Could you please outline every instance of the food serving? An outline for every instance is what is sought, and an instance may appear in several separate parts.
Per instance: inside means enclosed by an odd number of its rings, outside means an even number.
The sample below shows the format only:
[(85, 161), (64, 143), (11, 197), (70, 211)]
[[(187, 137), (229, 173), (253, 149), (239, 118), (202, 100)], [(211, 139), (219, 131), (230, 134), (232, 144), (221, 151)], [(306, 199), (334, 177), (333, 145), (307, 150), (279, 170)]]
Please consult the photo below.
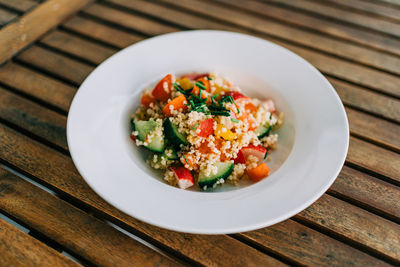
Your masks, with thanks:
[(223, 77), (213, 73), (195, 74), (197, 73), (183, 75), (177, 78), (170, 73), (161, 79), (154, 88), (145, 90), (141, 96), (141, 105), (131, 117), (132, 129), (131, 138), (138, 146), (142, 146), (153, 152), (147, 161), (149, 165), (155, 169), (164, 171), (164, 180), (170, 184), (185, 189), (197, 184), (203, 191), (228, 182), (237, 185), (241, 179), (249, 179), (257, 183), (269, 175), (270, 170), (267, 164), (269, 152), (277, 147), (278, 135), (271, 132), (279, 127), (283, 122), (283, 113), (277, 114), (273, 100), (269, 99), (260, 100), (246, 96), (239, 88)]

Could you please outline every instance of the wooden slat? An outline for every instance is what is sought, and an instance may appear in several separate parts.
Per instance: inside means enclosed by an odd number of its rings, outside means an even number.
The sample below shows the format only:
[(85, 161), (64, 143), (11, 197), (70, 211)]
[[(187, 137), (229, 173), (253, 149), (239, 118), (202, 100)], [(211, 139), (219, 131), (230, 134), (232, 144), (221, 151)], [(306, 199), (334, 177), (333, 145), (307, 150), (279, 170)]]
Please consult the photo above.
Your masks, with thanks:
[(351, 8), (355, 10), (359, 10), (364, 11), (368, 13), (375, 14), (383, 17), (390, 18), (396, 21), (400, 21), (400, 11), (389, 7), (380, 5), (377, 3), (365, 1), (357, 0), (328, 0), (328, 1), (339, 5), (342, 6)]
[(141, 232), (149, 238), (201, 264), (207, 265), (230, 266), (233, 264), (238, 265), (279, 265), (279, 262), (272, 258), (255, 250), (236, 240), (224, 235), (195, 235), (178, 233), (166, 230), (143, 223), (119, 211), (104, 201), (90, 189), (77, 172), (71, 159), (45, 146), (19, 134), (5, 126), (0, 125), (0, 157), (16, 167), (36, 177), (53, 188), (63, 192), (81, 203), (91, 206), (91, 209), (108, 217), (113, 221), (117, 220), (126, 226)]
[(299, 264), (306, 266), (386, 266), (387, 264), (376, 259), (336, 240), (291, 220), (287, 220), (278, 224), (255, 231), (238, 234), (241, 237), (267, 250), (271, 250), (295, 261)]
[[(265, 11), (268, 15), (268, 17), (259, 18), (251, 15), (242, 13), (241, 15), (235, 17), (235, 20), (230, 19), (223, 14), (224, 20), (243, 26), (264, 32), (282, 38), (316, 49), (323, 51), (351, 60), (385, 70), (400, 74), (400, 58), (394, 57), (385, 53), (376, 51), (362, 47), (358, 44), (353, 44), (340, 40), (323, 35), (295, 28), (295, 27), (283, 25), (275, 22), (269, 19), (272, 12), (274, 17), (280, 18), (281, 14), (273, 12), (268, 6), (263, 6)], [(219, 0), (225, 5), (234, 4), (238, 7), (243, 6), (247, 9), (250, 8), (246, 5), (242, 5), (240, 1)], [(227, 9), (221, 6), (214, 12), (221, 12), (222, 9)], [(125, 1), (123, 0), (109, 0), (112, 1)], [(230, 13), (232, 11), (226, 11)]]
[(399, 37), (400, 35), (400, 25), (392, 22), (381, 20), (377, 18), (370, 16), (326, 5), (321, 2), (317, 1), (313, 2), (305, 0), (299, 0), (295, 1), (287, 0), (269, 0), (272, 2), (283, 4), (301, 9), (316, 14), (321, 15), (329, 19), (338, 20), (351, 24), (375, 30), (384, 33)]
[(267, 1), (263, 2), (251, 0), (246, 1), (246, 5), (243, 5), (241, 0), (219, 0), (227, 4), (235, 6), (242, 9), (251, 10), (251, 11), (261, 15), (266, 16), (294, 25), (317, 31), (321, 33), (360, 44), (377, 49), (400, 55), (400, 40), (390, 37), (363, 30), (355, 27), (349, 27), (343, 24), (299, 12), (297, 12), (287, 8), (274, 5)]
[(20, 54), (17, 58), (24, 62), (35, 66), (55, 75), (65, 77), (65, 79), (72, 83), (77, 85), (81, 84), (86, 77), (93, 71), (94, 67), (88, 65), (84, 63), (78, 62), (70, 58), (43, 48), (38, 46), (33, 46)]
[(3, 26), (7, 24), (14, 19), (18, 17), (18, 14), (12, 12), (4, 9), (0, 9), (0, 29)]
[(35, 103), (2, 89), (0, 85), (0, 118), (12, 123), (31, 132), (36, 135), (57, 145), (67, 150), (68, 149), (65, 131), (66, 133), (66, 117), (55, 112), (47, 109)]
[(0, 82), (16, 89), (35, 98), (59, 108), (67, 112), (73, 97), (76, 92), (76, 88), (69, 86), (54, 79), (16, 64), (10, 62), (0, 67)]
[(103, 42), (117, 47), (122, 48), (134, 43), (143, 39), (143, 36), (136, 34), (132, 33), (128, 33), (94, 21), (83, 17), (75, 16), (63, 23), (62, 26), (69, 30), (85, 35)]
[(0, 200), (0, 208), (15, 218), (23, 222), (83, 258), (95, 264), (103, 266), (127, 266), (133, 264), (140, 266), (178, 266), (179, 264), (160, 254), (122, 233), (105, 223), (85, 213), (45, 191), (0, 168), (0, 190), (2, 193)]
[(385, 4), (390, 4), (391, 6), (399, 8), (400, 7), (400, 3), (399, 0), (376, 0), (380, 2), (378, 3)]
[(353, 137), (350, 137), (350, 143), (348, 153), (346, 160), (351, 163), (360, 166), (364, 168), (388, 177), (396, 183), (400, 183), (400, 159), (399, 154), (382, 148), (377, 146)]
[(9, 59), (23, 48), (38, 39), (39, 37), (58, 24), (71, 14), (82, 8), (92, 0), (48, 0), (30, 12), (23, 16), (16, 22), (9, 25), (0, 30), (0, 64)]
[(88, 41), (83, 39), (61, 31), (56, 30), (50, 33), (40, 40), (40, 42), (54, 48), (61, 48), (65, 52), (73, 54), (79, 57), (84, 58), (89, 61), (95, 64), (99, 64), (105, 59), (118, 51), (111, 48), (105, 47), (94, 42)]
[(400, 225), (384, 219), (357, 207), (351, 205), (326, 194), (308, 208), (295, 216), (300, 220), (305, 221), (327, 231), (336, 233), (336, 234), (352, 240), (362, 246), (365, 246), (372, 250), (382, 254), (398, 264), (400, 264), (400, 234)]
[[(5, 126), (0, 126), (0, 158), (4, 159), (11, 164), (36, 177), (71, 196), (85, 203), (100, 212), (117, 219), (136, 229), (140, 230), (152, 238), (174, 249), (178, 249), (183, 254), (185, 254), (198, 261), (210, 264), (210, 260), (216, 260), (218, 256), (224, 258), (226, 264), (233, 261), (236, 257), (243, 254), (232, 252), (235, 251), (240, 251), (244, 249), (241, 245), (237, 244), (225, 236), (208, 236), (179, 234), (141, 223), (127, 216), (116, 210), (102, 200), (90, 190), (77, 173), (71, 160), (67, 157), (38, 143), (20, 135)], [(371, 236), (379, 241), (375, 245), (371, 243), (372, 248), (385, 255), (392, 258), (394, 256), (392, 248), (396, 245), (389, 240), (387, 245), (380, 247), (382, 240), (374, 236), (379, 234), (382, 230), (373, 228), (365, 229), (361, 229), (364, 225), (362, 220), (371, 219), (375, 222), (382, 221), (382, 227), (385, 227), (385, 231), (395, 231), (398, 227), (375, 215), (361, 216), (350, 216), (355, 208), (357, 213), (359, 209), (346, 203), (348, 211), (341, 213), (351, 217), (355, 224), (359, 224), (357, 230), (362, 231), (369, 231)], [(342, 235), (346, 232), (348, 225), (339, 225), (335, 231)], [(362, 236), (357, 238), (357, 243), (366, 238), (365, 242), (373, 243), (371, 237), (363, 234)], [(322, 209), (333, 209), (339, 200), (333, 199), (329, 206), (323, 206)], [(209, 251), (213, 255), (201, 253), (197, 250), (191, 248), (197, 248), (205, 245), (204, 250)], [(259, 261), (260, 257), (256, 252), (250, 251), (251, 258), (255, 261)], [(225, 256), (226, 246), (230, 247), (230, 254)], [(14, 148), (18, 143), (19, 149), (15, 150)], [(327, 212), (321, 209), (320, 213)], [(52, 158), (50, 162), (46, 159)], [(386, 251), (387, 247), (391, 249)], [(206, 248), (209, 247), (210, 251)]]
[(400, 152), (400, 126), (396, 124), (380, 119), (355, 110), (350, 108), (346, 108), (346, 112), (348, 117), (350, 128), (350, 132), (354, 135), (366, 139), (384, 146), (389, 148), (395, 151)]
[(327, 77), (328, 81), (333, 85), (341, 99), (344, 103), (350, 106), (358, 108), (369, 112), (389, 119), (400, 123), (400, 100), (390, 97), (385, 96), (343, 81), (331, 77)]
[(37, 1), (29, 0), (0, 0), (0, 4), (11, 8), (17, 10), (21, 12), (26, 12), (39, 4)]
[(115, 23), (117, 23), (127, 28), (135, 28), (140, 32), (146, 34), (152, 35), (156, 35), (168, 32), (173, 32), (179, 30), (175, 27), (169, 26), (164, 24), (155, 22), (151, 20), (138, 15), (130, 14), (114, 9), (109, 8), (105, 6), (97, 4), (93, 4), (82, 11), (85, 13), (97, 17), (106, 18), (106, 20)]
[[(337, 59), (333, 57), (296, 46), (273, 39), (274, 42), (291, 50), (303, 57), (309, 61), (323, 72), (353, 82), (400, 97), (400, 92), (399, 88), (400, 82), (400, 78), (392, 75), (374, 70), (367, 67)], [(191, 28), (198, 29), (206, 26), (198, 23), (195, 24), (189, 20), (185, 20), (178, 16), (174, 16), (175, 11), (171, 11), (172, 9), (157, 5), (149, 2), (118, 0), (111, 0), (121, 2), (125, 6), (138, 11), (147, 13), (153, 16), (157, 16), (175, 23)], [(225, 20), (230, 19), (233, 23), (244, 14), (232, 10), (228, 10), (208, 2), (203, 2), (191, 0), (178, 1), (168, 0), (163, 0), (162, 2), (177, 5), (196, 13), (200, 13), (208, 16), (212, 16), (216, 19), (220, 19), (223, 14)], [(233, 28), (228, 25), (228, 29), (224, 24), (209, 21), (207, 25), (211, 28), (216, 29), (230, 30)], [(254, 34), (257, 36), (268, 39), (265, 35)], [(238, 31), (244, 31), (239, 28), (234, 28)], [(261, 27), (264, 29), (268, 27)]]
[(0, 219), (0, 265), (3, 266), (81, 266), (72, 261), (60, 254), (56, 251), (37, 240), (6, 222)]
[(329, 190), (330, 193), (349, 199), (354, 202), (355, 201), (360, 205), (365, 206), (381, 213), (385, 213), (386, 216), (400, 223), (400, 188), (371, 176), (348, 167), (344, 166), (341, 172), (335, 182)]

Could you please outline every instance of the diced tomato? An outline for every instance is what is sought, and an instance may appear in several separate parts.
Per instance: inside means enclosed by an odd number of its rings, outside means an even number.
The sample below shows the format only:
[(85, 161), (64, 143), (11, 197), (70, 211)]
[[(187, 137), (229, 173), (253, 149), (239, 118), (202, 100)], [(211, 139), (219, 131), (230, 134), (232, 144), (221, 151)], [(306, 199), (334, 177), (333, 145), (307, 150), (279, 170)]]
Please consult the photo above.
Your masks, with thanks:
[(155, 99), (162, 101), (167, 101), (171, 96), (172, 76), (171, 74), (167, 74), (164, 78), (159, 81), (159, 82), (155, 87), (152, 92), (152, 96), (153, 95)]
[(234, 160), (234, 164), (245, 164), (246, 162), (245, 156), (244, 155), (242, 151), (241, 150), (237, 153), (237, 157)]
[(225, 95), (232, 96), (235, 101), (241, 99), (246, 100), (244, 99), (248, 99), (250, 98), (237, 91), (229, 91), (225, 93)]
[(258, 109), (256, 105), (255, 105), (250, 101), (246, 103), (245, 106), (245, 110), (251, 112), (249, 113), (253, 113), (257, 112)]
[(142, 95), (141, 100), (141, 104), (146, 107), (149, 107), (151, 103), (154, 103), (155, 101), (155, 100), (154, 96), (150, 93), (146, 93)]
[(181, 166), (171, 166), (170, 169), (174, 172), (177, 179), (179, 188), (184, 189), (189, 188), (187, 187), (193, 186), (194, 182), (193, 176), (189, 170)]
[(263, 179), (268, 176), (270, 170), (266, 163), (264, 162), (252, 169), (246, 171), (250, 179), (256, 182), (257, 182)]
[(264, 161), (264, 158), (267, 151), (267, 149), (260, 145), (256, 146), (251, 144), (245, 147), (244, 147), (240, 150), (243, 154), (246, 159), (247, 159), (247, 157), (251, 155), (257, 157), (259, 161), (260, 162)]
[(273, 113), (276, 112), (275, 104), (273, 100), (269, 99), (266, 100), (262, 102), (265, 107), (269, 110), (269, 112)]
[(207, 120), (202, 121), (196, 130), (196, 131), (199, 130), (199, 133), (197, 133), (197, 136), (203, 137), (207, 137), (212, 134), (213, 134), (214, 130), (213, 131), (214, 121), (211, 117), (210, 119), (205, 119)]
[(171, 116), (171, 107), (172, 105), (172, 110), (178, 110), (182, 108), (183, 111), (186, 111), (188, 107), (184, 104), (187, 102), (186, 97), (182, 94), (180, 95), (169, 102), (164, 106), (162, 110), (166, 116)]
[(194, 81), (201, 78), (206, 77), (210, 76), (209, 75), (209, 73), (201, 73), (203, 74), (195, 73), (187, 73), (189, 74), (185, 74), (180, 77), (182, 78), (186, 77)]
[(130, 139), (134, 141), (135, 143), (136, 141), (136, 136), (132, 134), (130, 135)]

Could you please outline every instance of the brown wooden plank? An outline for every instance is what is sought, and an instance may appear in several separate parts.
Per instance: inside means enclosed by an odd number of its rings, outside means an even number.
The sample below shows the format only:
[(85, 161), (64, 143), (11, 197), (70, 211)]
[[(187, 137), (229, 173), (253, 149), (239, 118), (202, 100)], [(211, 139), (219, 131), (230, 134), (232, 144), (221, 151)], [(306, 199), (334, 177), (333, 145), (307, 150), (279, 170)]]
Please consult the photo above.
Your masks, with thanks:
[(388, 177), (396, 182), (400, 182), (400, 159), (399, 154), (385, 149), (372, 144), (350, 136), (350, 143), (346, 161), (355, 164), (364, 168)]
[(330, 193), (340, 196), (367, 207), (380, 213), (384, 213), (388, 217), (398, 222), (400, 221), (400, 188), (393, 185), (351, 168), (344, 166), (341, 172), (335, 182), (329, 190)]
[(0, 265), (12, 267), (13, 266), (81, 266), (65, 257), (56, 251), (6, 222), (0, 219)]
[(18, 21), (3, 28), (0, 32), (0, 64), (9, 59), (23, 48), (27, 46), (49, 30), (57, 25), (72, 13), (74, 13), (93, 0), (48, 0), (30, 12), (21, 17)]
[(287, 220), (278, 224), (255, 231), (238, 234), (238, 236), (267, 250), (271, 250), (295, 261), (299, 264), (306, 266), (386, 266), (387, 264), (376, 259), (336, 240), (291, 220)]
[(81, 203), (91, 206), (91, 210), (107, 217), (114, 222), (118, 220), (118, 224), (123, 224), (127, 227), (140, 231), (149, 238), (201, 264), (211, 266), (253, 265), (280, 265), (280, 262), (234, 239), (224, 235), (195, 235), (178, 233), (166, 230), (143, 223), (119, 211), (104, 201), (90, 189), (77, 172), (71, 159), (68, 157), (26, 137), (21, 135), (7, 127), (0, 124), (0, 157), (16, 167), (36, 177), (53, 188), (63, 192)]
[(20, 54), (17, 58), (24, 62), (35, 66), (55, 75), (65, 77), (65, 79), (77, 85), (83, 82), (84, 79), (93, 71), (94, 67), (88, 65), (77, 61), (60, 54), (54, 52), (44, 48), (37, 46), (33, 46)]
[[(274, 42), (291, 50), (303, 57), (309, 61), (323, 72), (353, 82), (366, 86), (400, 97), (400, 92), (399, 88), (400, 82), (400, 78), (392, 75), (375, 70), (353, 63), (341, 60), (334, 57), (312, 51), (308, 49), (302, 48), (273, 39)], [(195, 29), (203, 28), (206, 26), (199, 23), (199, 21), (195, 24), (189, 20), (181, 19), (181, 16), (173, 16), (174, 12), (172, 8), (167, 8), (163, 6), (159, 6), (149, 2), (118, 0), (113, 0), (119, 2), (132, 9), (165, 19), (178, 24)], [(215, 17), (216, 19), (220, 19), (223, 14), (225, 19), (230, 18), (234, 22), (242, 13), (229, 10), (219, 7), (208, 2), (204, 2), (189, 0), (180, 1), (166, 0), (160, 1), (171, 4), (178, 5), (193, 12)], [(208, 23), (208, 28), (228, 30), (233, 28), (214, 21)], [(254, 34), (266, 39), (271, 39), (264, 35)], [(238, 31), (244, 31), (239, 28), (234, 28)]]
[(76, 92), (76, 88), (69, 86), (54, 79), (16, 64), (10, 62), (0, 67), (0, 82), (17, 89), (18, 90), (50, 104), (67, 112), (73, 97)]
[(385, 36), (354, 27), (349, 27), (346, 25), (307, 14), (272, 4), (267, 1), (263, 2), (251, 0), (246, 1), (246, 5), (243, 5), (241, 0), (218, 0), (220, 1), (237, 7), (243, 9), (250, 10), (260, 15), (266, 16), (294, 25), (317, 31), (321, 33), (363, 45), (363, 46), (372, 47), (381, 50), (400, 55), (400, 40), (391, 37)]
[(346, 112), (348, 117), (351, 135), (352, 134), (356, 136), (361, 137), (389, 148), (395, 151), (400, 152), (400, 126), (397, 124), (389, 122), (355, 110), (350, 108), (346, 108)]
[(32, 228), (50, 238), (66, 248), (92, 263), (103, 266), (127, 266), (133, 263), (139, 266), (179, 266), (179, 264), (171, 260), (122, 233), (105, 223), (89, 215), (43, 190), (0, 168), (0, 190), (1, 194), (0, 203), (0, 208), (15, 218), (27, 224)]
[(61, 147), (67, 150), (68, 149), (66, 137), (66, 117), (55, 112), (47, 109), (37, 104), (7, 91), (0, 87), (0, 118), (12, 123), (31, 132), (32, 133)]
[(381, 253), (398, 264), (400, 263), (400, 225), (387, 220), (331, 196), (324, 194), (321, 198), (308, 208), (295, 216), (298, 219), (307, 222), (327, 231), (335, 233), (349, 239), (378, 253)]
[(79, 57), (84, 58), (89, 61), (95, 64), (99, 64), (105, 59), (109, 57), (114, 54), (117, 50), (100, 45), (94, 42), (83, 39), (72, 35), (68, 33), (56, 30), (48, 34), (39, 41), (51, 47), (57, 48), (65, 52), (73, 54)]
[[(146, 235), (174, 249), (179, 250), (182, 254), (187, 255), (195, 260), (204, 264), (228, 264), (237, 261), (241, 262), (250, 260), (260, 262), (260, 255), (251, 250), (245, 249), (242, 245), (231, 240), (225, 236), (212, 236), (192, 235), (175, 233), (142, 223), (116, 210), (102, 200), (89, 189), (75, 169), (71, 160), (67, 157), (19, 134), (5, 126), (0, 126), (0, 158), (4, 159), (15, 166), (60, 190), (74, 198), (83, 202), (99, 212), (105, 214), (121, 221), (129, 226), (139, 230)], [(391, 255), (391, 251), (384, 250), (394, 244), (390, 243), (379, 250), (382, 254)], [(355, 216), (351, 217), (362, 227), (361, 221), (365, 218), (361, 217), (359, 222)], [(345, 231), (345, 225), (339, 226), (338, 232), (341, 233)], [(391, 226), (384, 221), (382, 225), (386, 227)], [(199, 252), (198, 247), (203, 247), (203, 251)], [(363, 235), (358, 240), (369, 237)], [(375, 220), (384, 220), (376, 216)], [(49, 157), (53, 161), (47, 161)], [(368, 230), (374, 232), (374, 228)], [(336, 206), (334, 202), (331, 206)], [(388, 231), (393, 231), (391, 227)], [(382, 246), (377, 243), (376, 246)], [(221, 257), (224, 260), (220, 262)], [(14, 147), (18, 147), (17, 151)], [(203, 253), (207, 250), (207, 254)]]
[(104, 19), (111, 22), (120, 24), (122, 26), (129, 28), (133, 28), (142, 33), (152, 35), (156, 35), (168, 32), (173, 32), (178, 30), (178, 28), (170, 26), (160, 23), (154, 21), (137, 15), (131, 14), (114, 9), (101, 5), (97, 4), (93, 4), (82, 11), (87, 14)]
[(31, 0), (0, 0), (0, 4), (11, 8), (17, 10), (21, 12), (26, 12), (39, 4), (38, 2)]
[(333, 85), (341, 99), (346, 105), (352, 106), (389, 119), (400, 123), (400, 100), (380, 94), (357, 86), (331, 77), (327, 77), (328, 81)]
[(5, 25), (7, 24), (18, 17), (18, 14), (12, 12), (4, 9), (0, 9), (0, 28)]
[(325, 5), (321, 2), (317, 1), (313, 2), (305, 0), (299, 0), (295, 1), (287, 0), (270, 0), (270, 2), (273, 2), (286, 5), (300, 9), (309, 12), (316, 14), (321, 15), (329, 19), (333, 19), (342, 21), (351, 24), (375, 30), (384, 33), (399, 37), (400, 35), (400, 25), (393, 22), (381, 20), (377, 18), (370, 16), (331, 6)]
[(101, 24), (92, 20), (79, 16), (75, 16), (63, 23), (62, 26), (69, 30), (82, 34), (106, 43), (121, 48), (123, 48), (131, 44), (143, 39), (144, 38), (140, 35), (119, 30), (106, 25)]
[(378, 0), (378, 3), (383, 4), (387, 4), (391, 6), (392, 7), (398, 8), (400, 7), (400, 3), (399, 0)]
[[(358, 44), (354, 44), (312, 32), (302, 30), (271, 21), (269, 18), (273, 12), (274, 17), (278, 18), (282, 15), (271, 11), (269, 6), (262, 6), (264, 11), (268, 11), (267, 16), (262, 19), (251, 15), (242, 13), (238, 16), (235, 16), (235, 20), (229, 19), (226, 14), (222, 16), (232, 23), (254, 29), (269, 34), (295, 42), (300, 44), (345, 58), (357, 62), (399, 74), (400, 72), (400, 59), (387, 54), (362, 47)], [(238, 7), (244, 6), (244, 8), (249, 9), (248, 4), (244, 5), (239, 1), (220, 0), (222, 4), (226, 5), (233, 4)], [(217, 12), (221, 12), (222, 7), (218, 7)], [(113, 1), (125, 1), (123, 0), (110, 0)], [(232, 11), (226, 11), (230, 13)], [(251, 6), (252, 2), (249, 3)], [(262, 3), (256, 2), (258, 4)]]
[(358, 0), (327, 0), (330, 2), (338, 5), (339, 6), (347, 7), (356, 10), (358, 10), (388, 18), (392, 19), (395, 21), (400, 21), (400, 11), (389, 7), (380, 5), (377, 3)]

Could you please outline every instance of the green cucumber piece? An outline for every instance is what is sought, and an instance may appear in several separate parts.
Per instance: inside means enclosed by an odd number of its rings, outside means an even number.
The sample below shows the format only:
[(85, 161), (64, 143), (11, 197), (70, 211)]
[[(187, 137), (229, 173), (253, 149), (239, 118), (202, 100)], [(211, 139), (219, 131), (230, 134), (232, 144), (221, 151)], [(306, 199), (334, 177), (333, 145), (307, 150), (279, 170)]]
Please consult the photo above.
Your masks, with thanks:
[[(134, 125), (134, 130), (138, 132), (138, 136), (137, 136), (140, 141), (145, 142), (147, 136), (153, 132), (158, 127), (160, 127), (159, 123), (158, 123), (154, 121), (137, 121), (133, 123)], [(156, 152), (162, 153), (164, 151), (165, 147), (165, 143), (163, 138), (158, 136), (154, 136), (151, 142), (144, 146), (151, 151)]]
[(227, 180), (226, 179), (232, 172), (234, 168), (234, 163), (230, 162), (218, 162), (214, 164), (217, 168), (217, 173), (215, 174), (211, 174), (207, 176), (205, 174), (203, 171), (200, 171), (198, 180), (198, 184), (202, 190), (205, 186), (208, 188), (212, 187), (221, 179)]
[(163, 155), (165, 155), (165, 157), (169, 160), (178, 160), (179, 158), (177, 154), (175, 149), (171, 146), (169, 147), (167, 147), (164, 151)]
[(170, 118), (167, 118), (163, 125), (166, 138), (168, 139), (171, 144), (178, 148), (179, 148), (181, 144), (185, 145), (189, 144), (188, 143), (186, 135), (183, 134), (178, 131), (178, 127), (172, 123)]
[(267, 124), (264, 126), (259, 126), (256, 130), (255, 128), (255, 133), (256, 133), (258, 138), (260, 139), (266, 136), (268, 136), (268, 135), (272, 129), (273, 127), (274, 126), (270, 126)]

